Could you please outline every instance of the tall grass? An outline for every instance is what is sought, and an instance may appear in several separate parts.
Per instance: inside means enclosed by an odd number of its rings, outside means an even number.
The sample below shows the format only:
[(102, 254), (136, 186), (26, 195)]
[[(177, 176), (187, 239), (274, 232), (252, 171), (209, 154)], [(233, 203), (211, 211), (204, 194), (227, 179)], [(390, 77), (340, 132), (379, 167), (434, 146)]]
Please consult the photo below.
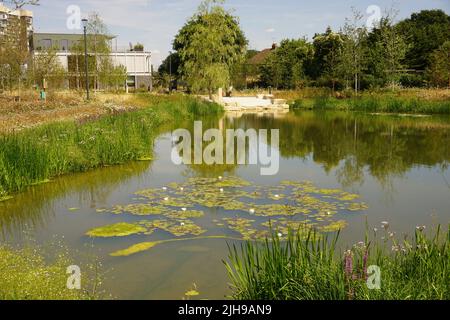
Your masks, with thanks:
[[(417, 230), (413, 241), (403, 240), (399, 242), (392, 238), (392, 233), (386, 231), (387, 240), (370, 240), (366, 235), (366, 241), (356, 245), (344, 253), (338, 250), (339, 233), (332, 239), (310, 231), (305, 239), (304, 232), (290, 232), (286, 241), (281, 241), (276, 234), (262, 244), (250, 242), (241, 245), (240, 250), (235, 246), (229, 246), (229, 261), (225, 262), (233, 290), (233, 298), (238, 299), (263, 300), (333, 300), (428, 299), (445, 300), (450, 299), (450, 227), (444, 238), (439, 227), (433, 237), (427, 237), (423, 231)], [(381, 288), (371, 290), (367, 285), (368, 275), (367, 267), (371, 265), (377, 265), (381, 271)]]
[(210, 113), (216, 114), (222, 111), (220, 106), (199, 101), (193, 98), (182, 96), (162, 97), (155, 101), (149, 102), (149, 107), (118, 114), (110, 114), (95, 120), (82, 123), (70, 122), (59, 122), (41, 126), (16, 133), (0, 135), (0, 199), (10, 193), (21, 191), (27, 186), (43, 182), (53, 177), (69, 173), (80, 172), (103, 166), (120, 164), (139, 159), (149, 159), (152, 155), (153, 140), (159, 132), (159, 127), (163, 124), (183, 120)]

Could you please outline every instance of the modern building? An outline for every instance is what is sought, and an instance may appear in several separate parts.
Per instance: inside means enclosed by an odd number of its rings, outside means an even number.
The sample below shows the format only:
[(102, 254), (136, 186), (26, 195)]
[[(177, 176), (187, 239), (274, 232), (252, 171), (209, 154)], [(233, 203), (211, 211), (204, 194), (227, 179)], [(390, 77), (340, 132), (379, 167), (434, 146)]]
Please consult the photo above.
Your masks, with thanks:
[(15, 22), (19, 23), (21, 31), (24, 35), (23, 40), (25, 41), (24, 46), (27, 46), (28, 50), (31, 50), (32, 39), (33, 33), (33, 13), (32, 11), (20, 9), (16, 10), (12, 10), (0, 3), (0, 37), (10, 36), (19, 37), (21, 36), (21, 34), (17, 34), (17, 30), (8, 32), (9, 27), (11, 29)]
[[(126, 68), (128, 77), (127, 82), (127, 86), (137, 88), (152, 88), (152, 68), (151, 53), (143, 50), (134, 50), (133, 48), (123, 49), (118, 49), (117, 45), (112, 44), (117, 37), (112, 36), (108, 36), (108, 40), (111, 52), (109, 55), (114, 66), (118, 66), (122, 65)], [(33, 33), (33, 48), (36, 55), (46, 49), (53, 48), (57, 50), (57, 55), (61, 64), (67, 72), (71, 72), (73, 68), (77, 69), (77, 67), (71, 67), (73, 64), (71, 59), (74, 55), (73, 51), (74, 47), (81, 45), (82, 48), (84, 39), (82, 34), (46, 33)]]

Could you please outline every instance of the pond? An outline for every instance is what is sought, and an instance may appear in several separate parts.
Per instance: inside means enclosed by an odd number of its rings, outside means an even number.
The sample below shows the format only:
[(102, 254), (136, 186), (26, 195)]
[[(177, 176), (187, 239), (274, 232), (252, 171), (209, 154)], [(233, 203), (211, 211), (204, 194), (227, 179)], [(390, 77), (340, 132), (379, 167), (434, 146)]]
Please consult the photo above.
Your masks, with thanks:
[[(95, 251), (107, 272), (104, 288), (115, 297), (121, 299), (182, 299), (187, 291), (194, 289), (200, 293), (195, 299), (222, 299), (230, 293), (226, 271), (222, 261), (227, 258), (229, 244), (241, 244), (241, 239), (262, 239), (273, 227), (283, 238), (289, 226), (308, 230), (314, 228), (326, 233), (342, 229), (342, 247), (349, 246), (363, 239), (367, 221), (370, 228), (379, 227), (382, 221), (388, 221), (397, 234), (412, 233), (416, 226), (446, 224), (450, 222), (450, 118), (381, 115), (335, 112), (292, 111), (286, 114), (272, 115), (227, 115), (218, 119), (201, 119), (207, 128), (280, 129), (280, 170), (275, 176), (261, 176), (259, 165), (175, 165), (171, 160), (172, 142), (170, 130), (162, 133), (155, 142), (155, 159), (150, 162), (140, 162), (57, 178), (46, 184), (35, 186), (9, 200), (0, 203), (0, 223), (3, 240), (19, 246), (30, 239), (44, 245), (60, 240), (76, 254)], [(191, 130), (194, 123), (187, 123), (183, 126)]]

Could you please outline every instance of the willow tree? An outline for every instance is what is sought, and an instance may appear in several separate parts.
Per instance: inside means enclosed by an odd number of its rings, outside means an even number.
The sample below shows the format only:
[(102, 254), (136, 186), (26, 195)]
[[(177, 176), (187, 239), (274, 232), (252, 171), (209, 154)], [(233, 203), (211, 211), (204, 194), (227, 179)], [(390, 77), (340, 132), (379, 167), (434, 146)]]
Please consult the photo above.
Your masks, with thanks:
[(221, 0), (205, 0), (199, 7), (197, 12), (183, 27), (175, 38), (173, 47), (178, 53), (181, 59), (180, 68), (183, 77), (192, 91), (197, 92), (206, 90), (212, 98), (212, 93), (218, 88), (226, 86), (230, 83), (230, 74), (232, 67), (243, 59), (246, 51), (247, 41), (240, 27), (238, 19), (232, 15), (230, 11), (225, 10), (222, 5), (225, 2)]

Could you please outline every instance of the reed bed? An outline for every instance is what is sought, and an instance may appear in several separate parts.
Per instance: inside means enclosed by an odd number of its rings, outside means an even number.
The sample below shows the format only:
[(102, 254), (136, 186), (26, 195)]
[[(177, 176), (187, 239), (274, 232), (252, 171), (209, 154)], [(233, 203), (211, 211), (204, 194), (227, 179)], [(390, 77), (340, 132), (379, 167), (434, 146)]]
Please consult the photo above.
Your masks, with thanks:
[(364, 94), (356, 97), (346, 98), (338, 98), (330, 96), (320, 96), (313, 98), (298, 99), (292, 102), (291, 106), (295, 109), (328, 109), (352, 111), (374, 112), (381, 113), (406, 113), (429, 114), (450, 114), (450, 98), (429, 99), (417, 95), (413, 96), (385, 94)]
[(9, 197), (11, 193), (18, 192), (30, 185), (43, 183), (54, 177), (69, 173), (80, 172), (103, 166), (115, 165), (137, 160), (149, 160), (152, 156), (153, 139), (158, 135), (161, 125), (187, 119), (206, 114), (213, 114), (221, 112), (221, 107), (215, 104), (203, 102), (187, 96), (175, 95), (170, 97), (157, 97), (147, 101), (148, 107), (141, 108), (130, 111), (113, 110), (108, 115), (75, 121), (58, 122), (44, 125), (14, 133), (0, 135), (0, 199)]
[[(305, 238), (305, 232), (290, 232), (288, 238), (282, 240), (275, 234), (263, 243), (247, 242), (239, 247), (229, 246), (229, 260), (225, 262), (231, 282), (232, 299), (264, 300), (450, 300), (450, 226), (447, 232), (442, 233), (440, 227), (435, 230), (433, 234), (427, 236), (423, 227), (418, 227), (412, 240), (405, 237), (402, 241), (395, 240), (395, 233), (388, 230), (388, 225), (384, 224), (383, 237), (380, 239), (376, 231), (373, 237), (366, 236), (366, 240), (343, 252), (338, 249), (339, 232), (331, 238), (309, 231)], [(368, 271), (372, 265), (380, 267), (380, 289), (375, 289), (366, 284), (372, 280)]]

